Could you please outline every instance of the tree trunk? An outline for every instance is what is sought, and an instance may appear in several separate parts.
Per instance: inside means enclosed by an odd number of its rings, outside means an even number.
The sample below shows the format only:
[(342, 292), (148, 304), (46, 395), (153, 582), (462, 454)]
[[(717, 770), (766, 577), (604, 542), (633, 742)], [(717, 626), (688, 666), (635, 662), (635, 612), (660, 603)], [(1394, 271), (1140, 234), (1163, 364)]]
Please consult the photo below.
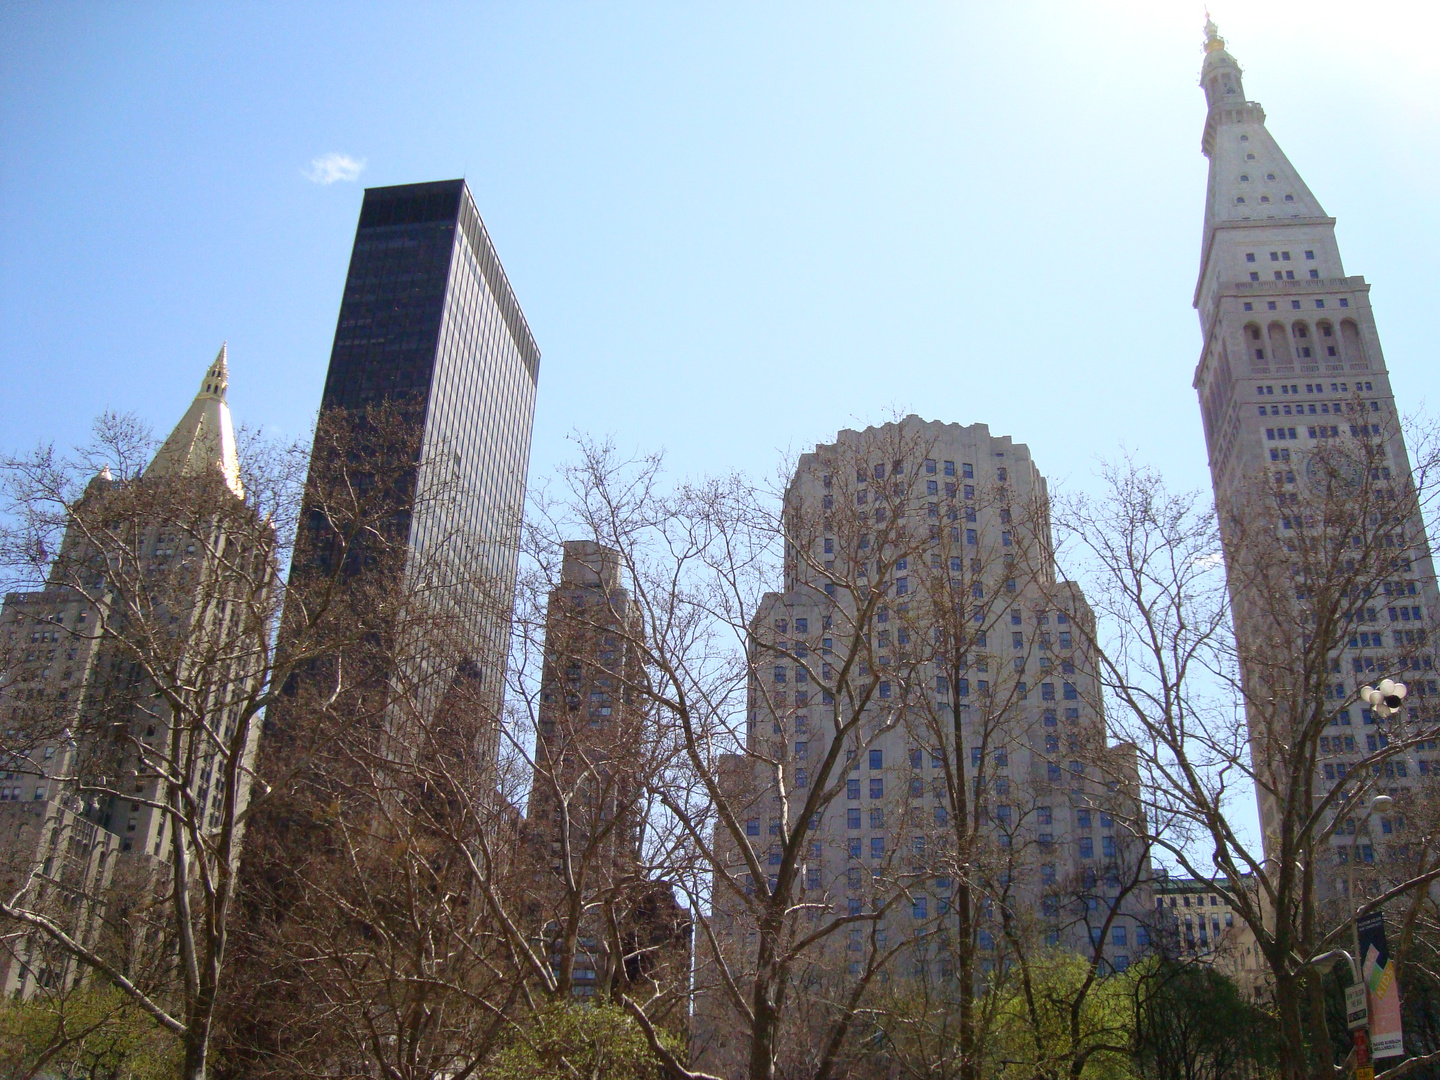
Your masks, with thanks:
[(775, 1069), (775, 1055), (779, 1016), (776, 1002), (774, 973), (765, 978), (757, 978), (753, 1004), (754, 1021), (752, 1028), (752, 1039), (748, 1080), (773, 1080)]
[(1302, 1029), (1299, 994), (1295, 979), (1287, 977), (1276, 981), (1275, 1000), (1280, 1022), (1280, 1049), (1279, 1080), (1309, 1080)]
[(202, 1030), (188, 1032), (184, 1041), (184, 1060), (181, 1075), (184, 1080), (205, 1080), (207, 1073), (207, 1064), (209, 1033), (209, 1025), (205, 1024)]

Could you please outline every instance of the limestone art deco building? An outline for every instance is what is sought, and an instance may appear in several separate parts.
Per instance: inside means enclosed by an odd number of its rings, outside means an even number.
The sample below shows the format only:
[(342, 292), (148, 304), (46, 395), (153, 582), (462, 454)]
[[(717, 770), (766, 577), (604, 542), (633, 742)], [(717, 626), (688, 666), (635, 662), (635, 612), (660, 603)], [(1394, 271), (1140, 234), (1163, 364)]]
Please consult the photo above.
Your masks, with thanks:
[[(715, 844), (729, 867), (714, 880), (714, 909), (723, 962), (741, 980), (755, 959), (758, 901), (775, 888), (783, 850), (812, 807), (798, 872), (797, 934), (833, 918), (869, 917), (844, 925), (806, 958), (795, 978), (849, 987), (884, 956), (885, 980), (923, 979), (941, 993), (955, 986), (962, 936), (973, 951), (973, 976), (982, 987), (1014, 964), (1017, 949), (1067, 948), (1095, 957), (1103, 967), (1122, 969), (1147, 948), (1152, 914), (1133, 747), (1108, 744), (1095, 669), (1085, 646), (1094, 618), (1078, 586), (1055, 578), (1045, 482), (1026, 447), (979, 424), (966, 426), (909, 418), (839, 436), (800, 458), (783, 503), (785, 589), (765, 595), (751, 622), (745, 751), (724, 761), (724, 785), (767, 881), (757, 882), (742, 851), (719, 829)], [(699, 1053), (718, 1069), (744, 1053), (745, 1034), (707, 994), (704, 958), (697, 962)], [(963, 885), (976, 919), (958, 922)]]
[[(1209, 22), (1201, 80), (1208, 108), (1201, 147), (1209, 163), (1199, 277), (1193, 297), (1204, 339), (1195, 373), (1248, 693), (1247, 716), (1267, 853), (1275, 856), (1279, 824), (1277, 800), (1290, 791), (1288, 743), (1319, 746), (1312, 773), (1317, 800), (1359, 778), (1383, 793), (1407, 795), (1433, 768), (1425, 743), (1360, 768), (1359, 763), (1433, 713), (1436, 680), (1429, 628), (1439, 609), (1429, 546), (1418, 515), (1393, 521), (1393, 507), (1405, 505), (1412, 468), (1365, 278), (1345, 271), (1334, 223), (1271, 134), (1261, 105), (1246, 98), (1240, 67)], [(1344, 867), (1371, 863), (1400, 821), (1350, 819), (1335, 828), (1331, 864), (1320, 874), (1323, 889), (1338, 900), (1350, 896)], [(1385, 724), (1355, 700), (1358, 688), (1388, 675), (1408, 683), (1412, 694), (1405, 710)], [(1288, 700), (1323, 703), (1329, 711), (1323, 735), (1301, 741), (1274, 730), (1291, 722), (1263, 704)], [(1350, 594), (1330, 603), (1344, 621), (1334, 649), (1318, 663), (1303, 660), (1322, 594), (1339, 588)], [(1280, 673), (1292, 660), (1296, 672), (1309, 662), (1307, 685), (1286, 687)], [(1275, 628), (1287, 611), (1297, 629), (1288, 639)]]

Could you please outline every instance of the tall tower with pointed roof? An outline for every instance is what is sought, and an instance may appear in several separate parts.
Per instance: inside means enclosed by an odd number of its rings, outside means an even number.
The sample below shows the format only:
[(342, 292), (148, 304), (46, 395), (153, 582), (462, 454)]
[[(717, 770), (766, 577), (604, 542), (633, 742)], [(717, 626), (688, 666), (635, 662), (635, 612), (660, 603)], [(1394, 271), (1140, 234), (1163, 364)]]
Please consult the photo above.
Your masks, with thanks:
[[(237, 762), (236, 783), (243, 810), (259, 725), (235, 725), (236, 704), (261, 687), (261, 671), (247, 651), (245, 599), (259, 600), (246, 611), (265, 610), (275, 569), (271, 554), (259, 550), (270, 529), (245, 502), (232, 419), (225, 398), (228, 383), (227, 352), (224, 346), (201, 380), (197, 395), (141, 475), (116, 475), (105, 465), (66, 512), (66, 529), (40, 589), (6, 594), (0, 616), (0, 712), (6, 719), (0, 789), (0, 886), (37, 908), (48, 900), (61, 924), (86, 947), (117, 930), (104, 922), (117, 880), (130, 889), (176, 860), (175, 849), (217, 834), (224, 824), (226, 755)], [(71, 986), (82, 970), (72, 957), (32, 935), (0, 954), (0, 993), (7, 997)], [(157, 683), (159, 670), (177, 673), (195, 692), (180, 711)], [(190, 807), (192, 830), (174, 807)], [(198, 735), (196, 716), (214, 723)]]
[[(1199, 398), (1242, 655), (1254, 657), (1270, 647), (1277, 671), (1285, 665), (1275, 646), (1276, 596), (1257, 599), (1258, 566), (1273, 552), (1270, 569), (1296, 599), (1293, 649), (1303, 649), (1312, 632), (1317, 586), (1334, 588), (1347, 569), (1343, 557), (1328, 582), (1319, 583), (1305, 552), (1325, 550), (1318, 541), (1344, 517), (1324, 462), (1369, 454), (1368, 476), (1351, 482), (1355, 499), (1392, 500), (1409, 485), (1411, 470), (1365, 279), (1345, 273), (1334, 224), (1270, 132), (1261, 105), (1246, 98), (1241, 69), (1212, 22), (1207, 20), (1200, 82), (1208, 105), (1201, 146), (1209, 165), (1199, 276), (1193, 296), (1204, 340), (1193, 383)], [(1313, 775), (1316, 799), (1344, 789), (1368, 751), (1385, 747), (1386, 732), (1355, 699), (1359, 687), (1389, 675), (1410, 683), (1414, 707), (1437, 688), (1425, 627), (1440, 611), (1424, 527), (1416, 517), (1386, 537), (1364, 537), (1364, 545), (1395, 540), (1394, 551), (1382, 552), (1388, 579), (1351, 585), (1357, 607), (1345, 609), (1344, 646), (1314, 665), (1317, 685), (1285, 689), (1299, 699), (1322, 698), (1331, 711), (1323, 739), (1316, 735), (1320, 756), (1290, 775)], [(1254, 673), (1246, 670), (1251, 746), (1268, 855), (1276, 856), (1280, 803), (1294, 785), (1280, 776), (1296, 742), (1259, 731)], [(1419, 763), (1410, 754), (1361, 770), (1380, 791), (1403, 792), (1417, 777)], [(1333, 861), (1345, 864), (1355, 842), (1340, 828)], [(1276, 512), (1278, 536), (1247, 526)], [(1342, 539), (1361, 548), (1363, 528)], [(1260, 693), (1283, 698), (1272, 681)]]

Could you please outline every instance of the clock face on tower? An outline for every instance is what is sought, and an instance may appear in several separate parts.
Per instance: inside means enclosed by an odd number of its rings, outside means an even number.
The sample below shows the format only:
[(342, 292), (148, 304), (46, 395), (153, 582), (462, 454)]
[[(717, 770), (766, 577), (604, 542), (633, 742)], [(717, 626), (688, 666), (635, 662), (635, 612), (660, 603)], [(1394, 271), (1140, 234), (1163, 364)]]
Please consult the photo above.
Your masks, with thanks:
[(1307, 455), (1304, 471), (1309, 486), (1318, 493), (1327, 492), (1336, 489), (1340, 492), (1357, 490), (1364, 480), (1364, 470), (1361, 463), (1342, 453), (1323, 453), (1319, 451), (1313, 451)]

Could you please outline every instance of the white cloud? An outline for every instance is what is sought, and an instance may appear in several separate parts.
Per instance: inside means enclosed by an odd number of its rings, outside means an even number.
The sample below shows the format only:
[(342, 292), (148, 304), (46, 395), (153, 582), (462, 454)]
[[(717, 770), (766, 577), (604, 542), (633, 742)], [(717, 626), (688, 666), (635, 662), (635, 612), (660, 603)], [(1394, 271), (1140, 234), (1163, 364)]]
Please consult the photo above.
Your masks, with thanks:
[(328, 185), (340, 181), (352, 182), (356, 180), (366, 164), (365, 159), (357, 159), (343, 153), (331, 152), (313, 159), (310, 168), (302, 172), (308, 179), (317, 184)]

